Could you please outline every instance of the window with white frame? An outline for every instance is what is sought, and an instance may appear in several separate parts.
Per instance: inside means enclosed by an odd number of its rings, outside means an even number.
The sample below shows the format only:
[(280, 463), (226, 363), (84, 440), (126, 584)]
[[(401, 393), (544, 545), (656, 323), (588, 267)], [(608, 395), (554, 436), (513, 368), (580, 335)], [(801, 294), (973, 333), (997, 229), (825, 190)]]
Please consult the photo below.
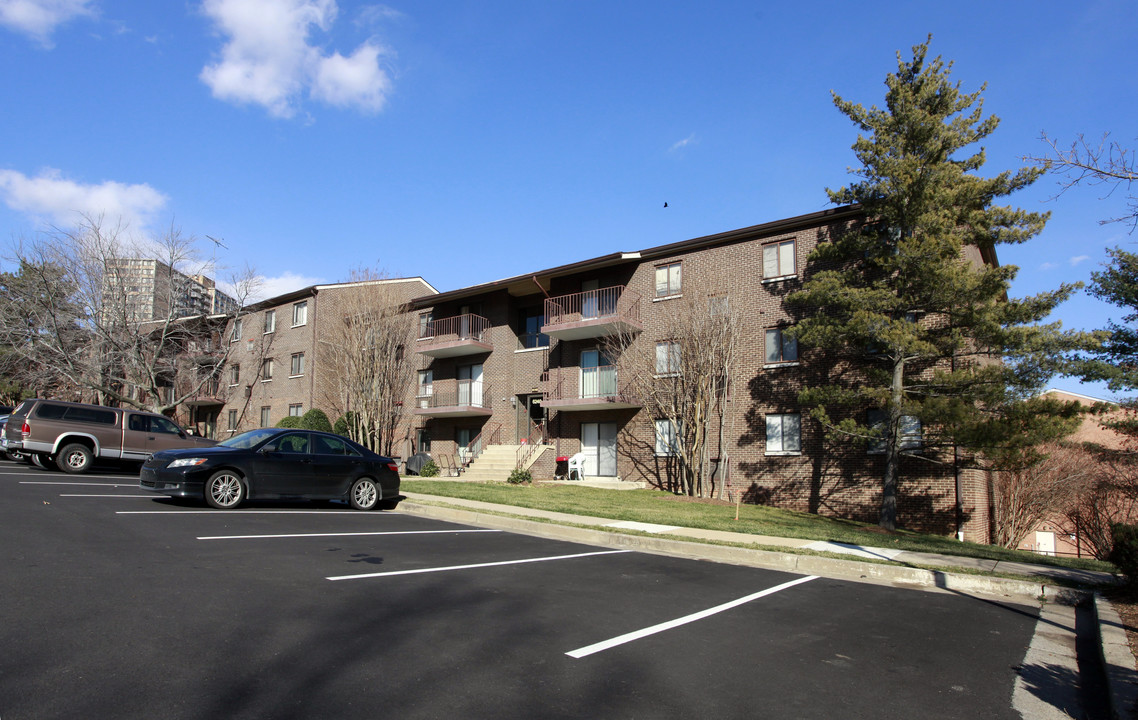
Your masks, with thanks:
[(419, 338), (427, 338), (432, 337), (434, 332), (433, 322), (433, 313), (428, 312), (419, 314)]
[(655, 297), (660, 298), (679, 295), (682, 290), (682, 267), (680, 262), (655, 266)]
[(238, 423), (238, 411), (235, 409), (229, 409), (227, 417), (228, 430), (233, 431), (237, 429)]
[(766, 455), (784, 455), (799, 454), (801, 450), (801, 415), (796, 413), (788, 414), (767, 414), (766, 419)]
[(229, 371), (229, 385), (236, 385), (239, 383), (240, 373), (240, 365), (235, 363), (236, 364), (231, 365)]
[(795, 240), (784, 241), (763, 245), (763, 278), (768, 279), (792, 276), (796, 274), (795, 255)]
[(290, 404), (288, 409), (289, 413), (289, 416), (298, 417), (303, 415), (303, 404)]
[(271, 359), (265, 359), (262, 364), (261, 379), (263, 381), (271, 381), (273, 378), (273, 360)]
[(724, 317), (729, 315), (729, 296), (725, 294), (718, 294), (709, 297), (709, 315), (713, 317)]
[(264, 328), (263, 330), (264, 334), (269, 334), (275, 332), (275, 310), (267, 310), (264, 315)]
[(290, 367), (290, 376), (293, 377), (304, 375), (304, 352), (291, 354)]
[(293, 312), (292, 325), (293, 327), (305, 325), (307, 321), (307, 301), (301, 301), (293, 304)]
[(260, 423), (261, 427), (271, 427), (271, 406), (262, 406), (260, 413)]
[(765, 331), (765, 364), (791, 363), (798, 361), (798, 351), (796, 339), (788, 336), (784, 333), (782, 328), (770, 328)]
[(233, 320), (231, 340), (233, 342), (241, 341), (242, 333), (243, 322), (242, 318), (237, 318)]
[[(904, 451), (912, 451), (921, 450), (923, 443), (922, 426), (918, 417), (907, 415), (902, 415), (899, 420), (900, 424), (900, 439), (899, 450)], [(885, 434), (888, 429), (888, 417), (885, 411), (878, 409), (867, 410), (867, 425), (881, 435), (870, 442), (866, 454), (885, 454), (887, 447), (887, 438)]]
[(429, 370), (418, 371), (418, 380), (417, 397), (419, 400), (419, 407), (424, 408), (429, 406), (429, 400), (433, 393), (433, 371)]
[(681, 360), (680, 344), (675, 341), (661, 341), (656, 343), (656, 358), (655, 362), (656, 374), (660, 376), (670, 376), (680, 374)]
[(679, 454), (679, 442), (676, 422), (671, 419), (657, 419), (655, 422), (655, 454), (658, 456), (675, 456)]

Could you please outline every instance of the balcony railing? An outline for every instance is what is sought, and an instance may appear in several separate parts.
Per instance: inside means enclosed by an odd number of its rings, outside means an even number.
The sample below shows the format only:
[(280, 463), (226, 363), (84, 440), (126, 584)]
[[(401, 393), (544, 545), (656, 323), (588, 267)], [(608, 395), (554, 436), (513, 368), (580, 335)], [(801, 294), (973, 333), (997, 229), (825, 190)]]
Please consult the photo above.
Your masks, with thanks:
[(420, 388), (414, 414), (435, 417), (468, 417), (487, 416), (492, 414), (491, 406), (492, 396), (489, 386), (480, 380), (436, 380), (431, 384)]
[(554, 297), (545, 299), (545, 325), (541, 327), (541, 332), (552, 337), (564, 340), (592, 338), (621, 333), (639, 331), (642, 327), (640, 320), (640, 295), (624, 286), (615, 286)]
[(433, 357), (453, 357), (490, 352), (494, 349), (489, 340), (490, 321), (482, 316), (468, 313), (452, 317), (427, 321), (421, 329), (416, 348), (416, 352)]
[(609, 365), (583, 368), (566, 368), (554, 371), (550, 375), (551, 383), (544, 395), (542, 406), (565, 411), (579, 411), (603, 409), (620, 409), (641, 407), (641, 403), (630, 393), (620, 385), (616, 366)]

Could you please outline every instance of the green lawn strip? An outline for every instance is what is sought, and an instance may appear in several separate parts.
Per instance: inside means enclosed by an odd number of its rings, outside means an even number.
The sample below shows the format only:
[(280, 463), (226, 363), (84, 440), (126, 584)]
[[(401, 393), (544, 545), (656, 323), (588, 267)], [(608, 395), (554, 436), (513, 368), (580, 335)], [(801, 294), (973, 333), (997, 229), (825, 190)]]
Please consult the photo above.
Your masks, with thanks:
[(1059, 558), (987, 545), (960, 542), (948, 537), (901, 531), (883, 534), (874, 525), (757, 505), (734, 505), (693, 502), (655, 490), (612, 490), (566, 485), (521, 485), (404, 479), (401, 488), (408, 492), (456, 498), (577, 515), (750, 534), (835, 542), (866, 546), (1107, 572), (1116, 572), (1113, 565), (1087, 558)]

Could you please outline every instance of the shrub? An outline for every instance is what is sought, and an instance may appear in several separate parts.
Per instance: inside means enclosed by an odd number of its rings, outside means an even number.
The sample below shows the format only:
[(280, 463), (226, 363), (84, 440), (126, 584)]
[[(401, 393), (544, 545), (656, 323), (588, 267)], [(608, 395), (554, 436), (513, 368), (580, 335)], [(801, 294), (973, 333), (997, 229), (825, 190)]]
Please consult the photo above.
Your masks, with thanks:
[(529, 470), (517, 469), (513, 470), (507, 480), (508, 483), (513, 484), (523, 484), (532, 482), (532, 476)]
[(277, 428), (284, 428), (297, 429), (302, 428), (302, 418), (298, 416), (284, 416), (276, 425)]
[(349, 411), (338, 418), (333, 426), (333, 432), (343, 436), (350, 437), (351, 430), (353, 422), (353, 413)]
[(301, 423), (300, 427), (304, 429), (331, 432), (333, 429), (330, 421), (326, 414), (321, 410), (314, 408), (305, 413), (301, 419)]
[(1108, 560), (1117, 566), (1120, 572), (1126, 575), (1129, 584), (1133, 587), (1138, 585), (1138, 526), (1120, 523), (1116, 523), (1111, 526), (1112, 530), (1113, 546)]
[(419, 477), (437, 477), (440, 471), (438, 465), (433, 460), (429, 460), (419, 469)]

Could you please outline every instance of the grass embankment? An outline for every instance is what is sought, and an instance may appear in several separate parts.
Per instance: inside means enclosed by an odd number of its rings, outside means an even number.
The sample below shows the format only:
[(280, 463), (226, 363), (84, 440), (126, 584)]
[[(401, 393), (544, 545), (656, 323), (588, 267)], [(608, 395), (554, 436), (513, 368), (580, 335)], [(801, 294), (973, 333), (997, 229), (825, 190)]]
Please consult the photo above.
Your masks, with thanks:
[(1114, 565), (1087, 558), (1051, 557), (994, 546), (960, 542), (952, 538), (900, 530), (892, 533), (883, 532), (875, 525), (762, 506), (693, 501), (655, 490), (630, 490), (616, 491), (568, 485), (509, 485), (502, 483), (474, 483), (403, 478), (402, 489), (407, 492), (453, 497), (579, 515), (769, 536), (829, 541), (877, 547), (1006, 561), (1053, 565), (1114, 573)]

